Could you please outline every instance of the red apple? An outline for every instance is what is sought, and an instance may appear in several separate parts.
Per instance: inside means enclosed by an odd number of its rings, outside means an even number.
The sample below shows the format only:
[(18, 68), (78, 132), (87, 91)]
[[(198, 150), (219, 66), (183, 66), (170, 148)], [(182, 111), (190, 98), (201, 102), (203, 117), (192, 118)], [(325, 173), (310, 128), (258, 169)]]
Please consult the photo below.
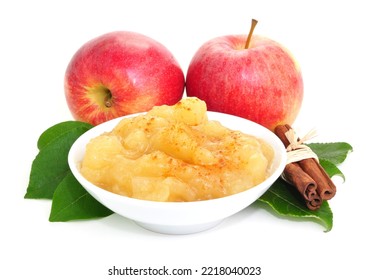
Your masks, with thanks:
[(185, 84), (184, 74), (178, 63), (168, 49), (158, 42), (150, 38), (138, 33), (122, 31), (118, 31), (102, 35), (84, 44), (73, 56), (67, 68), (65, 76), (65, 94), (68, 106), (75, 119), (87, 122), (95, 125), (120, 116), (149, 110), (156, 105), (172, 105), (178, 102), (182, 97)]
[(221, 112), (239, 116), (258, 123), (272, 130), (279, 124), (292, 124), (298, 115), (303, 100), (303, 82), (300, 68), (288, 50), (277, 42), (261, 36), (252, 36), (252, 28), (249, 37), (251, 45), (246, 47), (247, 35), (231, 35), (214, 38), (201, 46), (192, 59), (188, 68), (186, 79), (186, 91), (188, 96), (195, 96), (205, 101), (209, 110)]

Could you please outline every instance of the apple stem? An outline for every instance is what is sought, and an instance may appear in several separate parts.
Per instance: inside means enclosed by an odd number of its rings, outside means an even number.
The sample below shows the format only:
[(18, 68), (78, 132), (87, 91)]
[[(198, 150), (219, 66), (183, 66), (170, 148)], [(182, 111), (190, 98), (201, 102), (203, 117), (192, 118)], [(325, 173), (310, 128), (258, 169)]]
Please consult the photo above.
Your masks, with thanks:
[(248, 49), (250, 44), (251, 38), (256, 25), (258, 22), (257, 20), (253, 19), (252, 20), (252, 21), (249, 33), (246, 41), (245, 48), (246, 49)]
[(107, 89), (106, 95), (104, 99), (104, 105), (108, 108), (110, 108), (112, 105), (112, 95), (110, 91), (108, 90)]
[(105, 103), (104, 103), (107, 108), (110, 108), (112, 105), (110, 100), (105, 100)]

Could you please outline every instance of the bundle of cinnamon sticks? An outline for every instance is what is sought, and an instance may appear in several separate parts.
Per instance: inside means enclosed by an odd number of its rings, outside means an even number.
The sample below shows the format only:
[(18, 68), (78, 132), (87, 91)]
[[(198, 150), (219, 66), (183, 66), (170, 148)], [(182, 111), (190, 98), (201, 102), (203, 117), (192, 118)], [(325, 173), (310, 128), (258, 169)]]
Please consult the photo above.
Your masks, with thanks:
[[(319, 209), (323, 201), (331, 199), (336, 194), (336, 187), (328, 175), (323, 168), (315, 158), (307, 158), (296, 162), (288, 163), (285, 168), (283, 174), (284, 179), (289, 183), (294, 186), (303, 197), (308, 208), (312, 210), (316, 210)], [(287, 125), (280, 125), (275, 128), (275, 133), (283, 143), (286, 148), (290, 147), (291, 143), (286, 135), (288, 131), (292, 130), (291, 125), (285, 124)]]

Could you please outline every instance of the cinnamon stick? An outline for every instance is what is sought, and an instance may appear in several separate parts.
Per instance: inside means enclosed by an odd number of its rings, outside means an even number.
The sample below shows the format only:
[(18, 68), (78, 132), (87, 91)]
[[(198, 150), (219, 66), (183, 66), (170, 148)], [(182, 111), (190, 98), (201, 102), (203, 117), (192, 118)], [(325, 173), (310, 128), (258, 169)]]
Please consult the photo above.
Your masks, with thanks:
[(322, 202), (320, 197), (317, 192), (317, 185), (313, 179), (306, 173), (302, 169), (297, 163), (291, 163), (286, 165), (284, 172), (284, 176), (287, 181), (296, 188), (298, 192), (302, 195), (305, 201), (308, 208), (312, 210), (315, 210), (319, 208)]
[[(316, 189), (315, 193), (311, 192), (306, 200), (308, 208), (312, 209), (313, 208), (318, 209), (321, 204), (323, 200), (327, 200), (332, 198), (336, 193), (336, 186), (323, 168), (316, 159), (312, 158), (307, 158), (309, 159), (304, 159), (296, 163), (291, 163), (286, 166), (288, 166), (292, 164), (296, 165), (316, 183)], [(285, 134), (288, 130), (292, 129), (290, 125), (286, 124), (287, 125), (280, 125), (275, 128), (275, 133), (280, 139), (283, 143), (285, 147), (289, 147), (290, 143)], [(305, 175), (298, 170), (287, 167), (284, 172), (285, 178), (291, 178), (301, 176)], [(302, 187), (302, 183), (294, 179), (291, 183), (295, 185), (297, 189)]]
[[(297, 189), (297, 190), (303, 197), (308, 208), (312, 210), (319, 209), (321, 205), (323, 200), (320, 194), (325, 193), (323, 188), (318, 184), (321, 180), (321, 176), (316, 176), (316, 172), (314, 171), (316, 168), (313, 163), (311, 164), (310, 162), (304, 163), (304, 168), (300, 165), (300, 161), (296, 163), (291, 163), (287, 164), (285, 168), (283, 173), (286, 180)], [(283, 143), (286, 149), (290, 144), (290, 143), (285, 133), (291, 129), (291, 126), (286, 124), (287, 125), (280, 125), (275, 128), (275, 133), (280, 139)], [(314, 177), (309, 173), (310, 171), (314, 176)], [(303, 161), (308, 161), (307, 159)], [(316, 182), (316, 178), (318, 179)]]
[(328, 200), (332, 198), (336, 193), (336, 187), (328, 175), (322, 167), (314, 158), (309, 158), (311, 159), (300, 160), (299, 164), (303, 170), (311, 176), (317, 183), (317, 191), (320, 196), (322, 200)]

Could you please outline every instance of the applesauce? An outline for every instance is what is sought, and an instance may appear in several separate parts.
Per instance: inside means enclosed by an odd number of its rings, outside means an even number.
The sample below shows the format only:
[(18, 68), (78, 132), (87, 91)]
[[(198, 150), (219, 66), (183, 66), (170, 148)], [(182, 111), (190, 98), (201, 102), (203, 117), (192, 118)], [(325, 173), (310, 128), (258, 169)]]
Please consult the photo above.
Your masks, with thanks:
[(92, 139), (87, 145), (85, 155), (81, 163), (81, 173), (87, 180), (104, 189), (122, 195), (139, 199), (158, 201), (192, 201), (205, 200), (223, 197), (246, 190), (262, 182), (268, 177), (270, 165), (274, 156), (272, 148), (265, 142), (252, 136), (224, 127), (219, 121), (208, 120), (206, 103), (193, 97), (184, 99), (172, 106), (157, 106), (147, 113), (132, 117), (122, 119), (113, 130)]

